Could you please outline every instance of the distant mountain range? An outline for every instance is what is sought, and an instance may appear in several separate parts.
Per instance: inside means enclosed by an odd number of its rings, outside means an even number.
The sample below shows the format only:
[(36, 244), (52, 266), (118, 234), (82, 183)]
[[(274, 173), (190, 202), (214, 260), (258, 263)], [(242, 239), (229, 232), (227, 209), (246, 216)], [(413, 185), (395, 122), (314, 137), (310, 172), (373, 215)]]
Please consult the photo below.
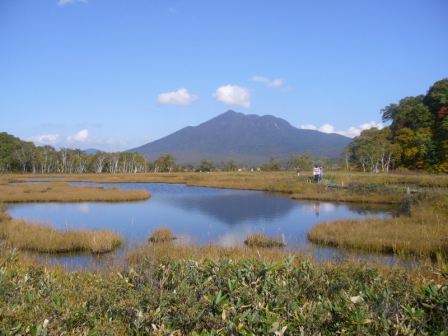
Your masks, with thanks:
[(172, 154), (176, 159), (178, 163), (196, 163), (206, 159), (216, 162), (225, 162), (229, 160), (234, 160), (241, 163), (258, 164), (269, 161), (271, 157), (281, 160), (296, 155), (301, 154), (306, 151), (312, 155), (331, 158), (338, 158), (346, 146), (350, 143), (351, 139), (337, 134), (328, 134), (313, 130), (298, 129), (283, 119), (268, 115), (263, 116), (253, 115), (247, 115), (230, 110), (197, 126), (189, 126), (160, 139), (130, 150), (141, 154), (148, 159), (154, 160), (163, 154)]
[(92, 155), (97, 153), (100, 152), (104, 152), (104, 151), (97, 149), (93, 148), (89, 148), (82, 151), (82, 152), (86, 154)]

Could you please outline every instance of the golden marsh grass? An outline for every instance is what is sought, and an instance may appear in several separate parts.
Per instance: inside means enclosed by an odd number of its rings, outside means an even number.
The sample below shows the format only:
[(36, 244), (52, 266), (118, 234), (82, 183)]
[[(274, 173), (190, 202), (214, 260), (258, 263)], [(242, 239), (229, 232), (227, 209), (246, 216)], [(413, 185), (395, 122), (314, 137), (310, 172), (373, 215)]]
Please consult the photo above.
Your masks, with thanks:
[(254, 233), (248, 235), (243, 243), (249, 247), (261, 247), (265, 248), (278, 247), (282, 247), (286, 245), (282, 240), (281, 238), (277, 237), (278, 238), (269, 237), (262, 233)]
[(171, 241), (175, 239), (176, 239), (173, 234), (171, 230), (168, 228), (159, 228), (154, 231), (148, 239), (150, 242), (155, 243), (159, 243)]
[(277, 248), (268, 249), (264, 248), (259, 249), (255, 248), (250, 248), (245, 246), (239, 247), (225, 247), (213, 245), (209, 245), (203, 246), (191, 244), (177, 244), (172, 241), (156, 244), (151, 244), (143, 245), (128, 252), (127, 259), (130, 265), (138, 265), (146, 262), (157, 263), (163, 260), (193, 260), (197, 261), (212, 260), (217, 261), (229, 259), (236, 260), (240, 260), (253, 259), (262, 260), (266, 262), (279, 262), (289, 255), (294, 255), (302, 260), (306, 257), (298, 253), (293, 253)]
[[(309, 177), (305, 171), (299, 178), (292, 171), (281, 171), (279, 172), (222, 172), (200, 173), (185, 172), (165, 173), (117, 174), (86, 174), (54, 175), (6, 174), (0, 177), (0, 183), (15, 181), (39, 181), (54, 182), (55, 175), (59, 181), (74, 182), (93, 182), (124, 183), (139, 182), (182, 183), (193, 186), (255, 190), (284, 193), (291, 195), (295, 199), (320, 200), (348, 202), (379, 203), (398, 203), (404, 198), (407, 187), (416, 188), (448, 188), (448, 176), (444, 175), (411, 173), (401, 174), (392, 173), (388, 174), (382, 174), (336, 171), (328, 171), (325, 175), (325, 183), (319, 184), (308, 183)], [(326, 184), (341, 186), (359, 186), (348, 190), (341, 188), (327, 188)], [(377, 190), (371, 190), (370, 185), (375, 185)]]
[(0, 239), (4, 240), (10, 245), (21, 250), (50, 253), (86, 252), (97, 253), (104, 253), (112, 251), (121, 245), (122, 241), (120, 236), (110, 231), (103, 230), (99, 231), (75, 230), (60, 231), (46, 225), (30, 223), (23, 220), (12, 220), (3, 208), (0, 208)]
[(9, 244), (18, 249), (37, 252), (52, 253), (86, 252), (97, 253), (104, 253), (112, 251), (121, 245), (121, 238), (115, 233), (108, 231), (86, 231), (82, 230), (78, 231), (73, 230), (65, 231), (59, 231), (49, 226), (29, 223), (21, 220), (13, 220), (0, 223), (0, 237), (6, 240)]
[[(218, 172), (202, 173), (188, 172), (121, 174), (52, 174), (48, 175), (42, 174), (8, 174), (0, 175), (0, 183), (12, 181), (42, 181), (53, 182), (56, 176), (59, 181), (76, 182), (117, 182), (152, 182), (175, 183), (184, 183), (192, 185), (212, 186), (232, 188), (245, 187), (250, 189), (263, 190), (275, 189), (280, 192), (282, 190), (292, 193), (301, 189), (298, 185), (306, 183), (312, 172), (303, 172), (301, 177), (297, 177), (293, 171), (278, 171), (276, 172)], [(399, 173), (392, 172), (388, 174), (384, 173), (373, 173), (351, 172), (341, 171), (326, 171), (325, 179), (333, 183), (347, 185), (355, 185), (374, 184), (414, 186), (448, 188), (448, 174), (432, 174), (415, 172)]]
[(324, 186), (319, 186), (310, 185), (302, 187), (304, 188), (298, 193), (291, 194), (291, 198), (295, 200), (307, 200), (330, 201), (336, 202), (357, 203), (382, 204), (398, 204), (405, 198), (405, 191), (389, 193), (389, 192), (356, 191), (344, 189), (335, 189), (327, 188)]
[(448, 227), (447, 218), (443, 213), (434, 211), (432, 207), (418, 206), (413, 210), (413, 215), (410, 217), (400, 217), (389, 219), (345, 220), (326, 223), (321, 223), (313, 227), (308, 234), (308, 237), (312, 242), (320, 244), (346, 248), (359, 249), (367, 251), (403, 254), (410, 254), (420, 256), (433, 256), (440, 255), (446, 258), (448, 255)]
[(69, 202), (94, 201), (117, 202), (144, 200), (150, 197), (149, 191), (141, 190), (122, 190), (116, 187), (106, 188), (99, 186), (72, 186), (65, 182), (52, 182), (47, 184), (32, 184), (20, 183), (0, 184), (0, 203), (37, 202)]

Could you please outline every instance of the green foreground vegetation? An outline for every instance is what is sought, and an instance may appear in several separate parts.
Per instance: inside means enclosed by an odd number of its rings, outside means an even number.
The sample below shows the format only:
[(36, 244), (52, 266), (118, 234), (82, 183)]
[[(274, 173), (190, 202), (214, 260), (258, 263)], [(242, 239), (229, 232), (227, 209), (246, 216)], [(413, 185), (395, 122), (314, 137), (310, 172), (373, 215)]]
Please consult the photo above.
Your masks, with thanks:
[[(317, 265), (301, 257), (286, 257), (269, 262), (264, 260), (260, 251), (213, 251), (218, 258), (207, 258), (205, 251), (198, 251), (203, 257), (195, 259), (189, 257), (188, 248), (184, 247), (174, 258), (163, 254), (154, 247), (147, 247), (128, 269), (117, 269), (100, 272), (67, 272), (60, 269), (33, 265), (22, 260), (14, 251), (2, 250), (0, 257), (0, 329), (2, 334), (57, 335), (62, 333), (90, 335), (180, 335), (191, 334), (212, 335), (221, 334), (306, 335), (323, 334), (368, 335), (389, 334), (412, 335), (445, 335), (448, 327), (448, 273), (437, 275), (431, 280), (416, 279), (408, 272), (400, 270), (383, 270), (373, 267), (355, 263)], [(161, 248), (173, 254), (175, 247)]]

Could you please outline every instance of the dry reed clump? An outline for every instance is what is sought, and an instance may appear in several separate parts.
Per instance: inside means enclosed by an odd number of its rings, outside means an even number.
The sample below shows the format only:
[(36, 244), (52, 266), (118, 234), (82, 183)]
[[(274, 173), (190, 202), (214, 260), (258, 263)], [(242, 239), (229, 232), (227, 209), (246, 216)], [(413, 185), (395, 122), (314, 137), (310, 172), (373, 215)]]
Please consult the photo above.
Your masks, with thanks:
[(273, 238), (265, 235), (261, 233), (254, 233), (247, 236), (245, 241), (244, 242), (247, 246), (252, 247), (261, 247), (266, 248), (279, 247), (283, 247), (286, 245), (281, 238)]
[(108, 231), (59, 231), (49, 226), (29, 223), (22, 220), (8, 220), (2, 222), (0, 226), (0, 238), (6, 240), (9, 244), (18, 249), (38, 252), (53, 253), (83, 252), (100, 253), (104, 253), (112, 251), (121, 245), (121, 238), (115, 233)]
[(150, 196), (149, 192), (142, 190), (123, 190), (116, 188), (108, 188), (93, 186), (72, 186), (64, 182), (54, 182), (46, 184), (12, 184), (0, 185), (0, 202), (7, 202), (11, 203), (24, 202), (70, 202), (93, 201), (102, 201), (113, 202), (132, 201), (148, 199)]
[(0, 223), (11, 220), (11, 218), (7, 212), (6, 211), (3, 205), (0, 204)]
[(369, 184), (400, 185), (418, 187), (431, 187), (448, 188), (448, 176), (445, 174), (434, 174), (415, 172), (409, 172), (405, 174), (396, 172), (384, 173), (374, 173), (352, 172), (341, 171), (330, 173), (337, 183), (352, 184), (360, 185)]
[(176, 238), (173, 234), (171, 230), (168, 228), (159, 228), (154, 231), (148, 239), (150, 242), (155, 243), (169, 242), (175, 240)]
[(312, 228), (308, 234), (310, 241), (320, 244), (346, 248), (359, 249), (367, 251), (414, 255), (421, 256), (437, 256), (448, 257), (448, 225), (444, 216), (439, 217), (440, 214), (435, 213), (430, 209), (426, 209), (422, 207), (417, 207), (413, 212), (412, 217), (400, 217), (389, 219), (378, 219), (374, 218), (360, 221), (354, 220), (345, 220), (319, 224)]
[(328, 188), (324, 186), (306, 185), (300, 192), (292, 194), (291, 198), (295, 200), (308, 200), (331, 201), (339, 202), (360, 203), (383, 204), (398, 204), (402, 202), (406, 195), (405, 189), (397, 190), (391, 193), (386, 187), (382, 188), (378, 188), (378, 190), (372, 191), (365, 188), (356, 188), (359, 190), (355, 190), (332, 188)]
[(156, 264), (164, 260), (194, 260), (200, 262), (207, 260), (219, 261), (228, 259), (235, 260), (262, 260), (265, 262), (281, 262), (287, 256), (292, 255), (301, 260), (308, 258), (304, 254), (287, 251), (283, 249), (255, 249), (244, 246), (238, 247), (225, 247), (214, 245), (207, 245), (203, 246), (191, 244), (153, 244), (141, 246), (130, 251), (127, 256), (128, 263), (135, 266), (149, 263)]

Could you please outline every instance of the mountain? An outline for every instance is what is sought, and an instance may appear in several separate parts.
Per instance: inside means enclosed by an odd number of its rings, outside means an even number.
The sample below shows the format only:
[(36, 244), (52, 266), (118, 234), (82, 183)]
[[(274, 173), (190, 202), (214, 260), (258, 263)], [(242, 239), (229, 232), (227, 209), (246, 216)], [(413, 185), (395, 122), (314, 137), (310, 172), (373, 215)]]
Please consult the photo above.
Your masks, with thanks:
[(104, 151), (97, 149), (93, 148), (90, 148), (86, 149), (82, 151), (84, 154), (88, 154), (90, 155), (95, 154), (99, 152), (103, 152)]
[(205, 159), (221, 162), (232, 160), (243, 163), (256, 164), (267, 162), (272, 157), (282, 159), (308, 151), (311, 155), (333, 158), (337, 158), (352, 139), (336, 134), (328, 134), (313, 130), (305, 130), (296, 128), (283, 119), (268, 115), (263, 116), (253, 115), (247, 115), (232, 111), (228, 111), (199, 125), (186, 127), (170, 135), (131, 150), (130, 151), (139, 153), (152, 161), (163, 154), (172, 154), (176, 159), (178, 163), (196, 163)]

